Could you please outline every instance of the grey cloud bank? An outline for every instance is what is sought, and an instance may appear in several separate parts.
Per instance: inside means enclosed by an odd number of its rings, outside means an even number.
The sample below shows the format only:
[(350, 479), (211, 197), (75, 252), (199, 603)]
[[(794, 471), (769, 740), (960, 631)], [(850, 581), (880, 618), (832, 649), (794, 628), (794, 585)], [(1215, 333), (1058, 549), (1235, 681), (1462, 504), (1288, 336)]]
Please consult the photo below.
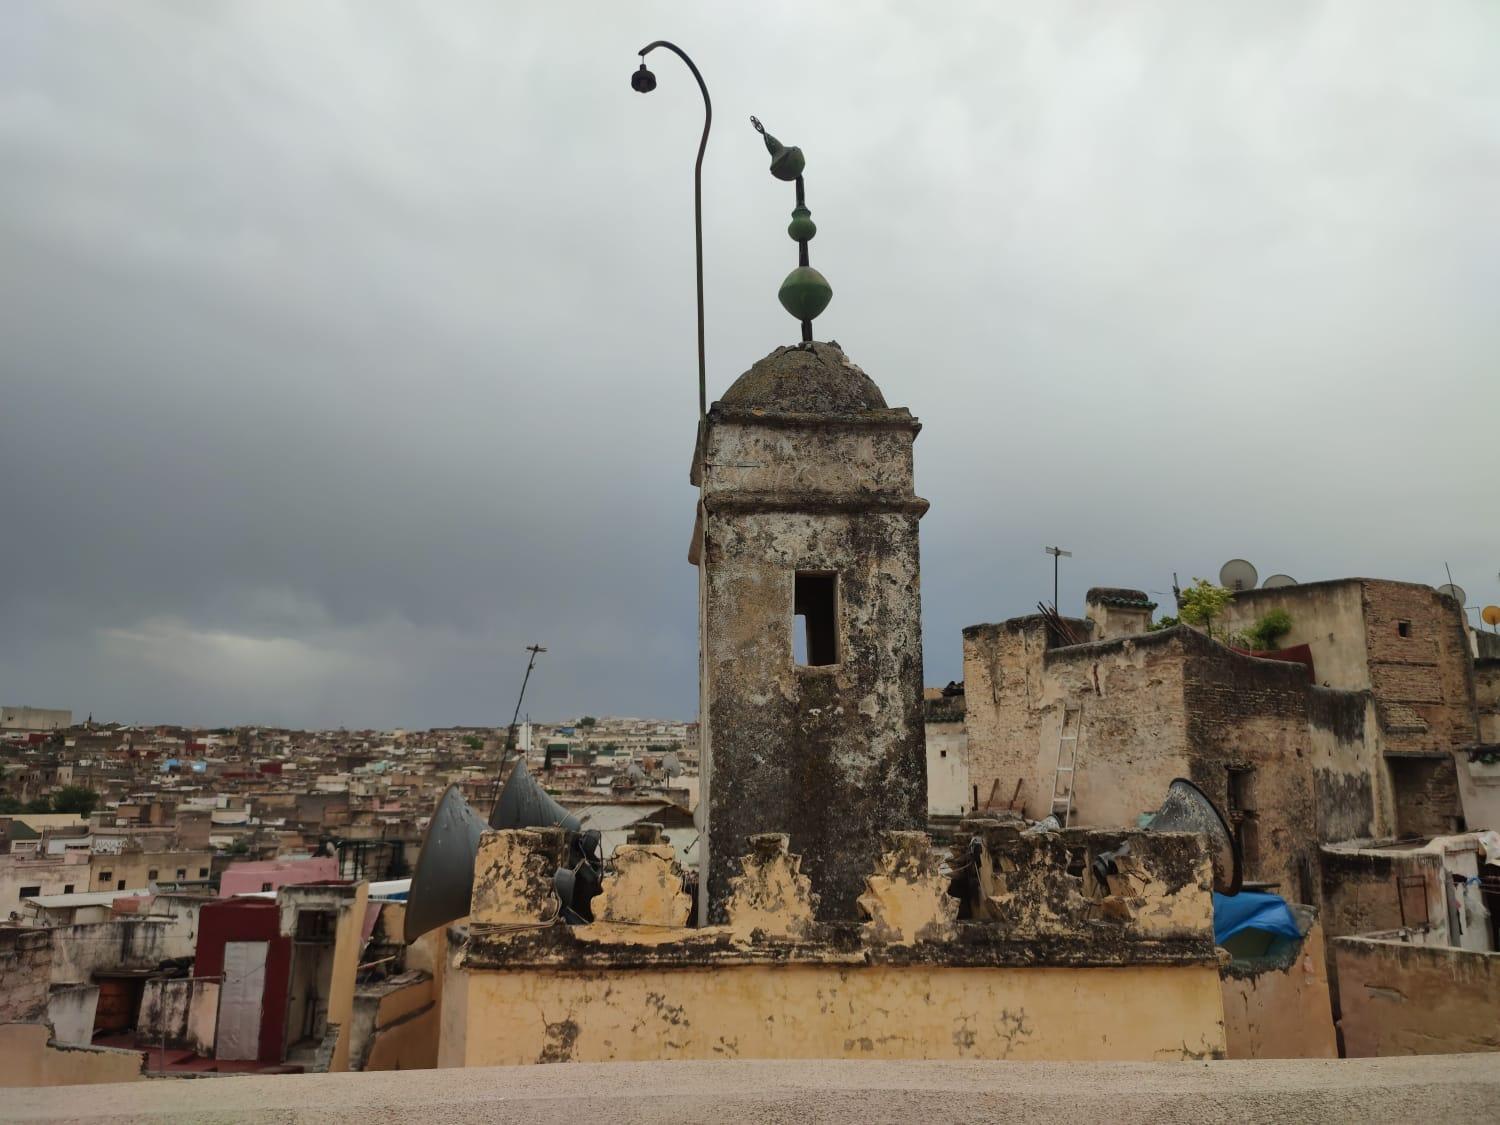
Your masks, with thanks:
[(958, 676), (960, 627), (1025, 611), (1051, 592), (1046, 542), (1074, 549), (1062, 572), (1065, 608), (1093, 583), (1164, 589), (1237, 555), (1306, 580), (1357, 573), (1441, 583), (1445, 559), (1474, 602), (1500, 601), (1493, 462), (1500, 269), (1500, 12), (1488, 4), (1195, 6), (974, 5), (941, 22), (907, 6), (761, 5), (752, 13), (665, 5), (77, 4), (20, 2), (7, 7), (0, 61), (0, 697), (126, 721), (383, 725), (506, 722), (530, 640), (548, 644), (528, 705), (535, 715), (695, 711), (695, 578), (685, 558), (695, 496), (686, 479), (696, 413), (690, 174), (702, 107), (676, 59), (653, 60), (662, 85), (646, 99), (627, 86), (637, 47), (665, 35), (694, 54), (716, 99), (704, 184), (710, 398), (774, 346), (797, 338), (774, 293), (796, 252), (784, 234), (790, 198), (768, 175), (748, 114), (807, 152), (816, 260), (836, 291), (818, 326), (926, 425), (916, 447), (917, 490), (934, 504), (922, 525), (927, 682)]

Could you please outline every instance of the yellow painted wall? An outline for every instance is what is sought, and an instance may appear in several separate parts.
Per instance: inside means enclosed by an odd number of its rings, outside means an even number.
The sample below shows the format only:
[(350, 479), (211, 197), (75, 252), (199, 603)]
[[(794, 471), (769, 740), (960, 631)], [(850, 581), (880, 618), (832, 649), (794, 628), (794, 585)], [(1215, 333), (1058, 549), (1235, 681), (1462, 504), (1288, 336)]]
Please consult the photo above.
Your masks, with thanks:
[(348, 903), (340, 907), (335, 933), (334, 956), (327, 1015), (328, 1022), (340, 1026), (339, 1036), (329, 1067), (330, 1072), (340, 1072), (348, 1070), (356, 976), (362, 944), (362, 927), (366, 911), (368, 883), (360, 883)]
[(438, 1065), (438, 1024), (441, 1018), (437, 1005), (429, 1005), (428, 1010), (395, 1025), (378, 1029), (368, 1060), (365, 1064), (365, 1071), (401, 1071), (430, 1070)]
[(141, 1080), (145, 1056), (143, 1052), (103, 1048), (57, 1047), (49, 1044), (49, 1029), (43, 1024), (0, 1024), (0, 1087), (20, 1087), (127, 1082)]
[(631, 1061), (731, 1058), (860, 1058), (877, 1059), (1157, 1060), (1225, 1056), (1225, 1036), (1217, 965), (1086, 968), (986, 968), (744, 964), (672, 969), (448, 971), (441, 1065), (485, 1066), (558, 1061)]
[(1314, 922), (1303, 940), (1297, 959), (1285, 969), (1271, 969), (1247, 978), (1225, 976), (1222, 983), (1228, 1058), (1238, 1059), (1338, 1058), (1326, 968), (1327, 960), (1321, 924)]

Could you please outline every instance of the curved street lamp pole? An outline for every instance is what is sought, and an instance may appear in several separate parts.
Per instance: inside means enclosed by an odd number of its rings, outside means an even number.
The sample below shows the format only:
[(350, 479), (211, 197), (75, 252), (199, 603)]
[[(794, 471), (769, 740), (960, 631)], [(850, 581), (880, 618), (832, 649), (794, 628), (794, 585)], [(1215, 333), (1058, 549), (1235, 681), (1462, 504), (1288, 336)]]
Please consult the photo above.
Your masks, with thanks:
[(642, 60), (639, 68), (632, 76), (632, 88), (641, 93), (648, 93), (656, 88), (656, 76), (647, 68), (644, 59), (645, 55), (659, 47), (668, 49), (681, 58), (693, 75), (702, 93), (705, 109), (705, 120), (695, 165), (694, 180), (697, 304), (697, 340), (698, 346), (700, 421), (706, 414), (706, 369), (704, 339), (703, 262), (703, 245), (701, 207), (701, 171), (712, 119), (712, 111), (710, 97), (699, 70), (688, 55), (671, 42), (658, 40), (647, 45), (638, 52)]

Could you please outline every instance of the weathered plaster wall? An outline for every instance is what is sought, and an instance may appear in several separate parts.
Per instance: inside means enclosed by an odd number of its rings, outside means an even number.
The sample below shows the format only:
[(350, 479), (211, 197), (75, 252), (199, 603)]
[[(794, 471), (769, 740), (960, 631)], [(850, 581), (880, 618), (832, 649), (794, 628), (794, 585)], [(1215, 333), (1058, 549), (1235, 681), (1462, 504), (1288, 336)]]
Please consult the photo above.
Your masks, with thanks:
[(928, 804), (928, 814), (960, 815), (973, 809), (974, 800), (968, 765), (967, 741), (962, 712), (956, 719), (941, 721), (928, 720), (925, 724), (925, 737)]
[(1486, 762), (1463, 750), (1455, 750), (1454, 755), (1456, 775), (1466, 828), (1470, 830), (1500, 830), (1500, 762)]
[[(710, 918), (721, 921), (735, 859), (751, 834), (788, 831), (823, 888), (820, 908), (827, 917), (853, 917), (863, 878), (885, 829), (922, 827), (927, 813), (921, 703), (922, 676), (918, 521), (926, 506), (911, 491), (911, 444), (918, 426), (907, 412), (881, 409), (811, 414), (725, 408), (717, 403), (708, 418), (699, 470), (702, 485), (698, 560), (703, 576), (701, 631), (707, 757), (708, 902)], [(797, 571), (837, 574), (837, 664), (810, 667), (794, 663), (793, 591)], [(808, 805), (839, 811), (837, 816), (807, 817)]]
[(144, 981), (136, 1031), (149, 1042), (161, 1042), (164, 1038), (167, 1045), (191, 1049), (204, 1054), (211, 1054), (214, 1040), (213, 1027), (204, 1027), (208, 1012), (216, 1010), (220, 986), (218, 981), (188, 978), (164, 978)]
[[(1059, 741), (1069, 709), (1083, 708), (1071, 824), (1133, 825), (1140, 813), (1156, 809), (1173, 777), (1185, 774), (1186, 729), (1182, 706), (1182, 657), (1179, 641), (1165, 633), (1050, 649), (1042, 619), (1034, 617), (964, 629), (966, 703), (971, 775), (979, 789), (981, 808), (992, 793), (997, 808), (1007, 807), (1021, 782), (1018, 804), (1032, 820), (1050, 814)], [(1066, 719), (1071, 735), (1075, 718)]]
[(1327, 842), (1391, 837), (1396, 834), (1394, 800), (1383, 755), (1373, 697), (1370, 693), (1313, 687), (1308, 700), (1310, 758), (1315, 789), (1318, 841)]
[(1218, 974), (1213, 966), (1174, 967), (970, 969), (918, 965), (863, 968), (809, 965), (757, 965), (630, 972), (498, 972), (469, 975), (469, 1010), (482, 1016), (469, 1021), (463, 1066), (508, 1065), (540, 1062), (744, 1058), (991, 1059), (1171, 1059), (1223, 1057), (1224, 1041)]
[(454, 948), (453, 940), (458, 931), (450, 927), (441, 927), (437, 932), (441, 936), (444, 952), (443, 960), (447, 966), (441, 977), (435, 983), (439, 1005), (438, 1017), (439, 1037), (436, 1066), (445, 1068), (466, 1066), (467, 1032), (469, 1018), (469, 986), (472, 974), (461, 971), (448, 962), (457, 957), (460, 950)]
[(350, 1069), (366, 1071), (424, 1069), (438, 1066), (439, 1014), (432, 977), (425, 973), (410, 973), (378, 984), (361, 988), (356, 994), (350, 1054)]
[(1305, 934), (1300, 948), (1284, 964), (1251, 969), (1235, 962), (1221, 972), (1228, 1057), (1233, 1059), (1338, 1058), (1337, 1040), (1332, 1015), (1326, 965), (1327, 959), (1321, 924), (1314, 920)]
[(0, 1022), (33, 1019), (46, 1008), (53, 955), (51, 934), (46, 930), (21, 927), (0, 927)]
[(1488, 744), (1500, 744), (1500, 658), (1487, 658), (1474, 661), (1474, 674), (1478, 722), (1477, 741)]
[(43, 1024), (0, 1024), (0, 1087), (59, 1086), (81, 1084), (132, 1082), (143, 1079), (145, 1052), (105, 1048), (60, 1046), (50, 1042), (48, 1028)]
[(1333, 943), (1341, 993), (1341, 1026), (1346, 1054), (1350, 1057), (1492, 1051), (1500, 1050), (1500, 954), (1464, 951), (1449, 947), (1412, 945), (1380, 935), (1336, 938)]
[[(441, 1065), (480, 1065), (539, 1061), (740, 1057), (999, 1058), (1133, 1058), (1218, 1056), (1222, 1051), (1222, 1013), (1212, 941), (1211, 865), (1202, 840), (1193, 834), (1073, 831), (1022, 836), (1013, 822), (965, 820), (966, 841), (953, 852), (958, 879), (921, 832), (886, 832), (859, 901), (866, 923), (819, 923), (814, 916), (816, 890), (782, 835), (758, 835), (734, 884), (726, 926), (691, 929), (650, 923), (657, 880), (642, 878), (634, 868), (653, 867), (668, 877), (675, 864), (668, 850), (640, 844), (626, 870), (609, 873), (602, 897), (615, 896), (615, 919), (584, 926), (551, 926), (553, 906), (533, 891), (551, 887), (547, 869), (530, 861), (538, 833), (508, 832), (515, 846), (490, 846), (494, 872), (475, 878), (475, 916), (491, 917), (498, 902), (527, 904), (499, 923), (450, 928), (451, 955), (442, 1014)], [(1093, 858), (1115, 853), (1119, 867), (1102, 884), (1088, 874)]]
[(1318, 683), (1332, 688), (1355, 691), (1370, 690), (1371, 684), (1364, 615), (1363, 580), (1354, 578), (1277, 588), (1247, 590), (1236, 593), (1219, 620), (1226, 631), (1246, 631), (1272, 609), (1284, 609), (1291, 618), (1291, 630), (1278, 642), (1284, 648), (1305, 644), (1311, 649)]
[(1425, 926), (1434, 942), (1441, 944), (1448, 941), (1446, 900), (1443, 891), (1443, 858), (1435, 852), (1324, 847), (1321, 851), (1322, 898), (1319, 915), (1330, 938), (1334, 937)]
[(164, 921), (123, 918), (107, 922), (57, 927), (49, 931), (52, 945), (52, 984), (92, 984), (95, 972), (155, 969), (164, 959), (192, 954), (192, 946), (184, 952), (178, 943), (171, 940), (173, 928), (171, 923)]
[(48, 996), (46, 1013), (47, 1021), (53, 1026), (53, 1043), (62, 1046), (91, 1046), (100, 989), (97, 985), (77, 985), (55, 989)]

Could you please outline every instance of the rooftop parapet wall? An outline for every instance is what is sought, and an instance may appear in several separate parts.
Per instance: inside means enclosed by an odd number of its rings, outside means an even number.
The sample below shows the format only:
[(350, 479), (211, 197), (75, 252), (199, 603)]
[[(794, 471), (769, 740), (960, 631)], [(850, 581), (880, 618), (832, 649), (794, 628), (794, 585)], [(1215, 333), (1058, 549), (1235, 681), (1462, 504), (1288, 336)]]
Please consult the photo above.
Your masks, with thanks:
[[(1143, 963), (1213, 963), (1211, 866), (1203, 840), (1190, 834), (1117, 831), (1022, 832), (1013, 824), (972, 818), (961, 825), (948, 865), (922, 832), (888, 832), (859, 901), (864, 922), (816, 920), (817, 887), (780, 833), (756, 836), (733, 884), (726, 925), (694, 928), (668, 920), (687, 916), (681, 869), (670, 849), (652, 843), (617, 847), (589, 925), (563, 925), (539, 854), (551, 861), (535, 830), (489, 831), (483, 836), (468, 927), (450, 931), (461, 969), (626, 967), (805, 962), (854, 966), (917, 961), (973, 967), (1048, 964), (1106, 967)], [(1118, 872), (1101, 884), (1088, 867), (1095, 857), (1130, 845), (1117, 862)]]
[(1401, 934), (1377, 933), (1332, 940), (1338, 970), (1345, 1048), (1349, 1057), (1500, 1051), (1500, 953), (1478, 952), (1443, 946), (1410, 944)]
[[(865, 883), (865, 923), (816, 921), (814, 887), (780, 835), (757, 836), (735, 882), (726, 925), (696, 929), (655, 924), (661, 886), (681, 877), (671, 858), (649, 844), (621, 846), (600, 898), (610, 901), (613, 920), (571, 927), (555, 923), (555, 905), (539, 904), (531, 922), (450, 927), (451, 959), (442, 1058), (469, 1066), (565, 1061), (712, 1058), (1222, 1058), (1224, 1038), (1206, 851), (1198, 837), (1147, 833), (1067, 833), (1025, 837), (997, 823), (968, 822), (955, 863), (972, 866), (961, 900), (949, 892), (950, 878), (922, 833), (891, 832)], [(1132, 854), (1105, 886), (1069, 872), (1075, 864), (1129, 840)], [(476, 887), (475, 917), (487, 915), (491, 894), (513, 903), (526, 895), (497, 889), (492, 877)], [(510, 876), (523, 886), (535, 886), (522, 849), (495, 846), (490, 851), (519, 857)]]

